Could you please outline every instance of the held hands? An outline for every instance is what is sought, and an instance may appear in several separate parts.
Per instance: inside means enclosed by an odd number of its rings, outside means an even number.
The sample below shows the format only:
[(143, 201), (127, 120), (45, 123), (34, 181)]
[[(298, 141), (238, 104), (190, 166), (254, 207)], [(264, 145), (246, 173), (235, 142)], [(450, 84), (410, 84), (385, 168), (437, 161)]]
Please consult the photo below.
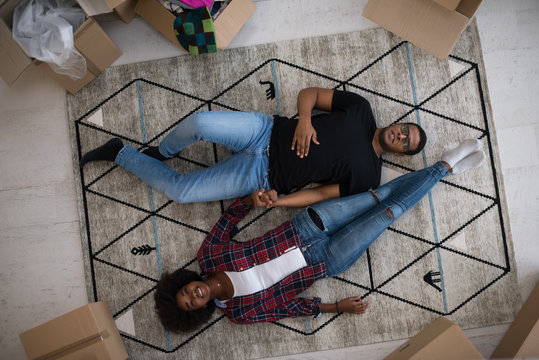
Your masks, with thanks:
[(357, 314), (361, 314), (365, 313), (369, 306), (369, 302), (363, 302), (360, 296), (354, 296), (356, 297), (351, 297), (343, 299), (338, 302), (338, 310), (341, 312)]
[(310, 116), (299, 115), (298, 122), (294, 134), (291, 146), (292, 150), (296, 149), (297, 156), (301, 158), (308, 155), (311, 139), (317, 146), (319, 143), (317, 140), (317, 133), (312, 125), (311, 121)]
[(277, 192), (274, 189), (270, 190), (261, 189), (254, 192), (251, 196), (252, 201), (254, 206), (259, 207), (264, 207), (269, 208), (274, 206), (278, 198)]

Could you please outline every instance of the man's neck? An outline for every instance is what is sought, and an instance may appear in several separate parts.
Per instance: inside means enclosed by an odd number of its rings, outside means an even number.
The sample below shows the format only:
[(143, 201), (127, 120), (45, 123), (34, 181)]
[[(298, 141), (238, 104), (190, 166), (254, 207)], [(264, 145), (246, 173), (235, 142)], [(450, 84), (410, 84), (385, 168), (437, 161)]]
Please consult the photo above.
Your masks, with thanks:
[(378, 158), (379, 157), (384, 153), (384, 151), (379, 141), (379, 135), (382, 130), (381, 128), (377, 128), (375, 131), (374, 136), (372, 140), (372, 146)]

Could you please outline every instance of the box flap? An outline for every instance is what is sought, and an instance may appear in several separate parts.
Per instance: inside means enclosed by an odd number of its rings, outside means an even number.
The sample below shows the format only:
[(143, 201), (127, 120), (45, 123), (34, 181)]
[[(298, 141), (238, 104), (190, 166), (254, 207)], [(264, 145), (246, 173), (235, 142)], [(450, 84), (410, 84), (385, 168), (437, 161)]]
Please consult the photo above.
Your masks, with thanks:
[(460, 1), (461, 0), (432, 0), (435, 2), (448, 9), (453, 11), (454, 10), (456, 9)]
[(112, 64), (122, 54), (121, 50), (117, 47), (93, 18), (89, 18), (74, 34), (74, 41), (76, 49), (80, 51), (84, 56), (86, 58), (89, 71), (95, 74), (97, 74), (104, 70)]
[(219, 49), (225, 49), (236, 35), (242, 27), (256, 10), (256, 5), (249, 0), (233, 0), (217, 18), (214, 22), (217, 38), (217, 44)]
[(404, 1), (382, 0), (369, 0), (363, 12), (363, 16), (375, 22), (390, 31), (441, 59), (446, 59), (451, 50), (470, 19), (455, 11), (451, 11), (440, 5), (430, 0), (408, 0)]
[(5, 82), (9, 85), (12, 85), (15, 81), (31, 63), (31, 59), (28, 58), (25, 53), (14, 40), (10, 29), (4, 22), (3, 20), (0, 20), (0, 75)]
[(428, 360), (435, 359), (439, 360), (474, 359), (484, 359), (481, 355), (465, 335), (456, 324), (443, 317), (439, 317), (398, 349), (385, 358), (387, 360), (402, 360), (406, 359), (423, 360)]
[(99, 331), (88, 306), (84, 306), (20, 334), (21, 341), (29, 358), (32, 359), (52, 353), (61, 348), (66, 348), (73, 344), (78, 343), (87, 338), (99, 335)]
[(126, 0), (121, 4), (115, 7), (114, 11), (119, 18), (126, 23), (129, 23), (136, 15), (135, 11), (135, 7), (137, 2), (137, 0)]
[(97, 302), (90, 305), (91, 310), (98, 328), (102, 333), (106, 333), (106, 340), (103, 345), (105, 346), (111, 359), (127, 359), (128, 356), (116, 325), (109, 308), (105, 302)]
[(456, 10), (456, 11), (465, 16), (471, 19), (477, 10), (482, 0), (461, 0)]
[(491, 357), (492, 359), (514, 358), (514, 357), (527, 358), (520, 353), (524, 353), (530, 358), (534, 358), (528, 354), (535, 352), (534, 356), (539, 358), (539, 282), (536, 286), (524, 304), (511, 325), (501, 340)]
[(21, 1), (22, 0), (7, 0), (0, 5), (0, 18), (5, 21), (6, 25), (11, 29), (12, 28), (13, 20), (14, 9), (18, 6)]
[(128, 0), (77, 0), (78, 4), (84, 11), (88, 16), (92, 16), (100, 14), (112, 12), (114, 8), (121, 5)]
[(173, 25), (176, 17), (171, 13), (156, 0), (138, 0), (135, 10), (143, 19), (151, 25), (173, 43), (185, 51), (181, 46), (178, 41), (174, 31)]
[(56, 73), (47, 63), (40, 62), (37, 66), (41, 69), (40, 70), (46, 73), (64, 88), (73, 94), (85, 86), (94, 79), (95, 79), (96, 75), (88, 70), (85, 75), (85, 76), (80, 79), (76, 80), (72, 79), (68, 76)]

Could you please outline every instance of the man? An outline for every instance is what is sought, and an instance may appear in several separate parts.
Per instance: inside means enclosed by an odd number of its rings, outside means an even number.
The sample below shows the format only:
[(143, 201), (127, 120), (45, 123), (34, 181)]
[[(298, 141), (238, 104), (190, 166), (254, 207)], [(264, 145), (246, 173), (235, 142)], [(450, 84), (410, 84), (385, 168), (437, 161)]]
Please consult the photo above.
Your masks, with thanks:
[[(298, 120), (283, 118), (257, 113), (248, 113), (228, 111), (196, 113), (186, 118), (162, 140), (158, 147), (147, 148), (142, 153), (129, 146), (124, 147), (120, 139), (114, 139), (84, 155), (81, 161), (81, 167), (90, 161), (103, 160), (113, 161), (168, 197), (181, 203), (211, 201), (241, 197), (260, 189), (255, 206), (276, 206), (303, 207), (320, 201), (362, 192), (379, 185), (381, 168), (381, 154), (388, 153), (412, 155), (422, 150), (426, 142), (426, 135), (418, 125), (410, 123), (396, 124), (383, 128), (377, 128), (369, 103), (366, 99), (354, 93), (320, 88), (307, 88), (300, 91), (297, 98)], [(230, 157), (208, 168), (180, 175), (160, 161), (173, 157), (185, 148), (198, 141), (209, 141), (223, 145), (232, 153)], [(322, 184), (312, 189), (300, 189), (311, 182)], [(325, 112), (312, 117), (312, 109), (321, 110)], [(276, 203), (277, 194), (284, 194)]]

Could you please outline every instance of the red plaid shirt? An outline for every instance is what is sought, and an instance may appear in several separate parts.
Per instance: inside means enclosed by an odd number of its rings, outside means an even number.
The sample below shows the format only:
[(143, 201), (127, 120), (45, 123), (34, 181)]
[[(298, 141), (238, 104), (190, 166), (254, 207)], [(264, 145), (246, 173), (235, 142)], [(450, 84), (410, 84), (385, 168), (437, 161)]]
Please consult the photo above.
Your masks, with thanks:
[[(213, 272), (222, 271), (243, 271), (253, 266), (267, 262), (281, 255), (289, 249), (301, 246), (299, 236), (291, 222), (287, 222), (261, 236), (245, 242), (238, 243), (229, 241), (237, 231), (236, 224), (243, 219), (252, 208), (238, 199), (227, 209), (206, 238), (200, 248), (197, 256), (203, 275), (208, 276)], [(231, 321), (237, 323), (251, 323), (277, 320), (282, 318), (312, 315), (318, 315), (320, 311), (319, 304), (321, 299), (316, 297), (312, 299), (296, 298), (297, 295), (309, 287), (317, 280), (326, 276), (326, 267), (324, 263), (308, 266), (294, 272), (267, 289), (245, 296), (234, 297), (226, 302), (225, 307), (220, 308)]]

